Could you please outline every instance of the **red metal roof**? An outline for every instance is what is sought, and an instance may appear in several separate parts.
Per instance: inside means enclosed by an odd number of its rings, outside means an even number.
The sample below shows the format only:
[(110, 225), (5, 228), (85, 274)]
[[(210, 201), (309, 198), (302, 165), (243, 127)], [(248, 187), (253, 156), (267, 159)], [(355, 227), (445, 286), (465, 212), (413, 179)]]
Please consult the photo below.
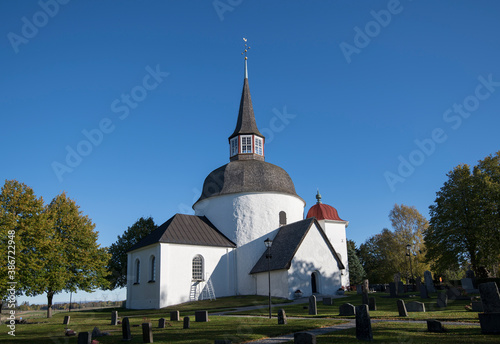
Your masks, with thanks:
[(331, 220), (344, 221), (339, 216), (337, 210), (333, 207), (326, 204), (320, 203), (318, 203), (311, 207), (307, 214), (307, 218), (314, 217), (318, 220)]

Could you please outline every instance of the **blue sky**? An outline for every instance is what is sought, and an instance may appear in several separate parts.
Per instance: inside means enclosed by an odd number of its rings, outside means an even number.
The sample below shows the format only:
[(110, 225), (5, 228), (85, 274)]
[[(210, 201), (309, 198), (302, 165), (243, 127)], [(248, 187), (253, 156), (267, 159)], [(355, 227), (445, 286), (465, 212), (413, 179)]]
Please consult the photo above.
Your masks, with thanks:
[[(152, 216), (158, 225), (177, 213), (192, 213), (191, 206), (200, 194), (204, 178), (214, 169), (229, 161), (228, 137), (234, 130), (243, 80), (242, 37), (249, 38), (249, 79), (257, 125), (266, 136), (266, 161), (282, 167), (292, 176), (298, 194), (307, 202), (306, 211), (314, 204), (317, 187), (326, 203), (337, 208), (340, 216), (350, 222), (346, 235), (358, 244), (389, 226), (388, 213), (395, 204), (414, 205), (425, 216), (451, 168), (462, 163), (472, 164), (500, 149), (498, 136), (500, 100), (499, 1), (325, 1), (319, 2), (259, 1), (110, 1), (0, 1), (0, 113), (2, 117), (0, 178), (23, 181), (47, 202), (64, 190), (95, 223), (101, 245), (108, 246), (141, 216)], [(101, 299), (102, 291), (89, 296), (78, 292), (76, 299)], [(110, 293), (109, 299), (124, 297), (123, 291)], [(67, 300), (67, 294), (55, 296), (55, 301)], [(46, 302), (45, 294), (36, 301)]]

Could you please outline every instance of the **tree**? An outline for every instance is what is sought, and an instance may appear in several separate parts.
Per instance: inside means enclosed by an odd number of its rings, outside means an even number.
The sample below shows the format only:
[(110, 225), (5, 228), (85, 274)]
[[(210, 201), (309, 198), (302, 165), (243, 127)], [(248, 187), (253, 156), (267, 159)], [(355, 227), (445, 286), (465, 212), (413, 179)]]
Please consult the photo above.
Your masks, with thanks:
[(80, 290), (90, 292), (98, 288), (105, 288), (108, 283), (106, 279), (107, 271), (105, 267), (109, 257), (106, 248), (101, 248), (97, 241), (98, 233), (94, 230), (95, 226), (88, 216), (82, 214), (75, 202), (62, 193), (54, 198), (50, 204), (45, 208), (47, 222), (44, 230), (37, 233), (37, 255), (41, 257), (43, 263), (41, 267), (36, 269), (31, 268), (28, 270), (32, 277), (33, 283), (26, 284), (25, 291), (27, 296), (34, 296), (46, 293), (48, 302), (47, 317), (51, 316), (53, 295), (62, 291), (74, 292)]
[(500, 151), (495, 154), (488, 156), (472, 169), (467, 165), (459, 165), (447, 174), (448, 179), (438, 192), (434, 204), (430, 206), (430, 226), (425, 235), (425, 241), (428, 251), (428, 260), (434, 260), (433, 267), (438, 271), (444, 271), (450, 267), (459, 268), (470, 264), (477, 277), (487, 277), (491, 274), (495, 274), (498, 267), (500, 247)]
[(359, 284), (366, 278), (366, 273), (364, 269), (359, 260), (356, 250), (355, 242), (351, 240), (347, 240), (348, 265), (349, 269), (349, 281), (350, 285), (354, 285)]
[(366, 240), (365, 243), (361, 244), (359, 250), (359, 257), (364, 268), (371, 283), (385, 283), (392, 280), (394, 273), (398, 272), (398, 269), (395, 263), (394, 251), (393, 249), (396, 245), (395, 235), (388, 229), (384, 228), (381, 233), (375, 235)]
[(4, 302), (10, 293), (8, 289), (14, 286), (7, 282), (16, 282), (15, 287), (14, 295), (19, 295), (25, 286), (30, 283), (32, 276), (28, 273), (29, 268), (39, 269), (41, 262), (32, 253), (36, 251), (36, 244), (37, 232), (43, 229), (43, 213), (44, 207), (42, 198), (37, 198), (31, 188), (15, 180), (6, 180), (4, 185), (1, 190), (0, 200), (0, 312)]
[(127, 283), (127, 252), (130, 248), (149, 234), (157, 227), (151, 217), (145, 218), (142, 217), (126, 230), (122, 236), (118, 236), (118, 240), (109, 247), (108, 253), (111, 255), (107, 265), (107, 268), (110, 273), (108, 280), (110, 283), (109, 288), (112, 290), (116, 288), (125, 287)]

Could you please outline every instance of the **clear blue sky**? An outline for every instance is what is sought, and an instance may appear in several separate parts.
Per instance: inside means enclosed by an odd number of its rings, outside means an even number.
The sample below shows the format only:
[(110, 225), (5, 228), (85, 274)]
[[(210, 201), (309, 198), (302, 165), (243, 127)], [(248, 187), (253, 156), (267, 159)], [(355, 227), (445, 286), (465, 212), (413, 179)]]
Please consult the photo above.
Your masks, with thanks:
[[(326, 203), (336, 207), (340, 216), (350, 222), (346, 235), (358, 244), (389, 226), (388, 213), (395, 204), (414, 205), (425, 217), (449, 170), (461, 163), (471, 164), (499, 150), (500, 104), (500, 1), (324, 1), (320, 2), (260, 1), (66, 1), (0, 1), (0, 48), (1, 180), (15, 179), (25, 183), (47, 202), (64, 190), (96, 224), (101, 245), (108, 246), (141, 216), (152, 216), (159, 225), (176, 213), (192, 213), (191, 206), (199, 195), (204, 178), (214, 169), (229, 161), (228, 137), (234, 130), (243, 80), (242, 37), (249, 39), (249, 79), (257, 125), (266, 136), (266, 161), (282, 167), (292, 176), (298, 194), (307, 202), (306, 211), (314, 204), (317, 187)], [(79, 160), (73, 156), (67, 163), (68, 148), (86, 155)], [(99, 299), (103, 292), (76, 298)], [(56, 295), (55, 301), (67, 300), (66, 295)], [(83, 132), (93, 133), (91, 144)], [(54, 161), (59, 169), (59, 178), (54, 169)]]

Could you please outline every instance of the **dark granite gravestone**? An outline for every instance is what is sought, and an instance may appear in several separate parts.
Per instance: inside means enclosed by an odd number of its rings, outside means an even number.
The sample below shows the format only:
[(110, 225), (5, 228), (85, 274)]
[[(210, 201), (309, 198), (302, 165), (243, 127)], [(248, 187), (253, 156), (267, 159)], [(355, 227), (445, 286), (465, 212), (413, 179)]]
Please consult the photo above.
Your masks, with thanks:
[(153, 343), (153, 338), (152, 325), (149, 321), (149, 323), (143, 323), (142, 325), (143, 339), (143, 343)]
[(482, 301), (472, 301), (471, 304), (471, 310), (474, 312), (484, 312), (484, 310), (483, 306)]
[(403, 282), (399, 280), (397, 289), (398, 291), (398, 295), (400, 295), (404, 293), (405, 291), (405, 286)]
[(500, 295), (497, 286), (495, 282), (486, 282), (488, 283), (483, 283), (478, 286), (484, 311), (484, 313), (478, 313), (481, 329), (482, 334), (500, 334)]
[(437, 295), (436, 306), (440, 308), (447, 307), (448, 297), (446, 293), (438, 293)]
[(183, 322), (183, 329), (189, 329), (190, 327), (190, 318), (188, 317), (184, 317)]
[(351, 316), (356, 314), (355, 307), (355, 306), (349, 303), (344, 303), (346, 304), (342, 304), (339, 308), (339, 315), (342, 316)]
[(424, 281), (427, 288), (427, 291), (430, 293), (434, 293), (435, 291), (434, 285), (431, 272), (427, 270), (427, 271), (424, 272)]
[(114, 326), (118, 325), (118, 312), (116, 311), (112, 311), (111, 316), (111, 325), (115, 325)]
[(406, 317), (408, 316), (404, 301), (400, 299), (401, 300), (397, 300), (397, 305), (400, 318), (401, 317)]
[(446, 332), (446, 330), (442, 325), (440, 321), (434, 320), (427, 320), (427, 328), (428, 332), (434, 332), (441, 333)]
[(281, 325), (287, 324), (287, 320), (285, 310), (283, 309), (279, 309), (278, 314), (278, 324)]
[(124, 317), (122, 321), (122, 341), (128, 341), (132, 340), (132, 338), (130, 328), (129, 318), (128, 317)]
[(376, 309), (376, 301), (374, 297), (370, 297), (368, 301), (368, 306), (370, 311), (376, 311), (377, 307)]
[(170, 313), (170, 321), (179, 321), (180, 319), (180, 312), (178, 311), (173, 311), (171, 312)]
[(65, 316), (63, 321), (63, 325), (68, 325), (70, 322), (70, 316)]
[(424, 303), (415, 301), (413, 301), (405, 304), (405, 305), (407, 312), (425, 312), (425, 307)]
[(429, 298), (429, 295), (428, 294), (426, 285), (422, 284), (420, 286), (420, 298), (427, 299), (425, 298)]
[(317, 315), (317, 310), (316, 297), (313, 295), (312, 294), (309, 298), (309, 310), (308, 314), (311, 315)]
[(389, 283), (390, 297), (397, 297), (397, 284), (395, 282), (391, 282)]
[(331, 297), (323, 297), (323, 305), (332, 306), (333, 304), (333, 298)]
[(78, 336), (78, 340), (77, 343), (80, 344), (91, 344), (91, 333), (89, 332), (79, 332)]
[(480, 313), (478, 314), (480, 323), (481, 331), (484, 334), (500, 334), (500, 313)]
[(364, 304), (356, 307), (356, 337), (358, 340), (371, 341), (373, 340), (372, 328), (371, 327), (371, 322), (369, 314), (368, 305)]
[(462, 279), (461, 280), (461, 285), (464, 290), (468, 293), (479, 293), (479, 290), (475, 288), (474, 287), (473, 282), (471, 278), (464, 278)]
[(316, 344), (316, 335), (313, 334), (308, 332), (297, 332), (295, 333), (294, 334), (294, 344)]
[(164, 318), (160, 318), (158, 322), (158, 328), (164, 328), (166, 327), (166, 323)]
[(208, 316), (208, 311), (195, 311), (195, 322), (207, 322), (209, 321)]
[(368, 305), (369, 300), (368, 299), (368, 293), (364, 292), (363, 291), (362, 298), (362, 304)]

